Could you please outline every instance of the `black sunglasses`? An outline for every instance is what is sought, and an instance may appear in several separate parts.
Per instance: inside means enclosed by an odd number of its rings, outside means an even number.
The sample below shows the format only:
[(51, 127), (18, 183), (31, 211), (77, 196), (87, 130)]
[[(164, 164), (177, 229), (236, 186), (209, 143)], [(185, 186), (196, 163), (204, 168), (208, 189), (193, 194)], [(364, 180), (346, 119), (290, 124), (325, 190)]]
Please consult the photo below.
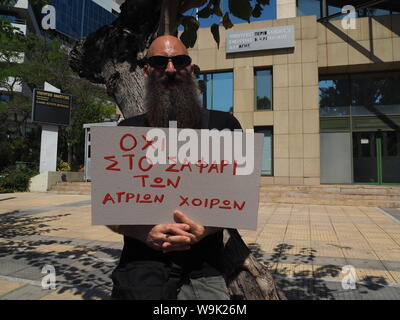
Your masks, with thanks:
[(147, 57), (147, 62), (151, 67), (159, 69), (165, 69), (167, 66), (170, 59), (176, 69), (181, 69), (191, 64), (192, 61), (189, 55), (178, 55), (176, 56), (152, 56), (148, 58)]

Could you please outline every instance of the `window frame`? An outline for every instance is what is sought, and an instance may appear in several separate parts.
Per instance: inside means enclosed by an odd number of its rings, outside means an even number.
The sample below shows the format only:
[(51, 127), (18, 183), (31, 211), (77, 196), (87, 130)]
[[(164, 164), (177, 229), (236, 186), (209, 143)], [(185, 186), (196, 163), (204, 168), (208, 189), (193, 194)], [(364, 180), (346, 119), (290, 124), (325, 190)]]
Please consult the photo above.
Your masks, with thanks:
[[(253, 129), (254, 129), (254, 133), (263, 133), (258, 131), (259, 130), (266, 130), (264, 129), (270, 130), (271, 134), (271, 174), (266, 174), (262, 173), (262, 161), (261, 164), (261, 176), (264, 177), (274, 177), (274, 127), (272, 126), (254, 126)], [(261, 158), (261, 162), (263, 157), (263, 155)], [(264, 152), (264, 149), (261, 151)]]
[[(232, 110), (230, 111), (223, 111), (225, 112), (234, 113), (234, 103), (235, 105), (234, 96), (234, 70), (230, 69), (225, 69), (227, 70), (208, 71), (200, 72), (200, 73), (196, 75), (196, 81), (203, 80), (204, 82), (204, 76), (207, 75), (214, 74), (231, 73), (232, 77), (231, 76), (232, 86)], [(214, 110), (221, 111), (221, 110), (213, 108), (214, 109), (208, 109), (207, 106), (207, 97), (205, 97), (204, 92), (200, 92), (201, 96), (201, 101), (200, 99), (201, 105), (202, 107), (208, 110)]]
[[(262, 67), (255, 67), (254, 70), (253, 74), (254, 80), (254, 104), (253, 108), (254, 112), (272, 111), (275, 109), (273, 108), (274, 102), (274, 88), (273, 83), (274, 79), (273, 72), (273, 66), (264, 66)], [(267, 71), (265, 70), (269, 70), (271, 74), (271, 86), (270, 90), (271, 96), (271, 105), (270, 109), (258, 109), (257, 104), (257, 80), (256, 73), (259, 71)]]

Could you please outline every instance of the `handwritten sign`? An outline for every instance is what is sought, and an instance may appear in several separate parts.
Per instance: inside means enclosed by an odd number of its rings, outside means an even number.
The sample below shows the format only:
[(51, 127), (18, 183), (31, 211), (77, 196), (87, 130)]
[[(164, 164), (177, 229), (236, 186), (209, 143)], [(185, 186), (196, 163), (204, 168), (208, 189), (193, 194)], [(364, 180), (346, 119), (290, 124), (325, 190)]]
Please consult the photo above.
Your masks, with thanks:
[[(206, 226), (212, 226), (255, 230), (257, 226), (262, 145), (263, 139), (262, 134), (252, 134), (253, 139), (248, 139), (250, 135), (240, 132), (228, 132), (224, 130), (224, 134), (218, 138), (216, 130), (205, 130), (175, 129), (175, 134), (171, 133), (171, 129), (131, 127), (93, 127), (91, 133), (93, 174), (92, 179), (92, 224), (97, 225), (150, 225), (162, 223), (173, 223), (173, 210), (179, 210), (188, 215), (193, 220)], [(155, 139), (154, 130), (161, 134)], [(219, 151), (220, 157), (214, 160)], [(182, 140), (182, 134), (187, 138)]]

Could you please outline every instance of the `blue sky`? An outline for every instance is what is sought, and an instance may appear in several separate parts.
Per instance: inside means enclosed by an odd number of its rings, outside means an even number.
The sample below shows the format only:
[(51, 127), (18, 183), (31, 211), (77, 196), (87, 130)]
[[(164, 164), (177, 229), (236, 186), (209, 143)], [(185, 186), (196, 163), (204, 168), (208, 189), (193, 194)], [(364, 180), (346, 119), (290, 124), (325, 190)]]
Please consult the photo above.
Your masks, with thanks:
[[(251, 22), (254, 21), (267, 20), (276, 19), (276, 0), (270, 0), (270, 5), (263, 7), (262, 15), (258, 18), (251, 17)], [(206, 19), (199, 19), (201, 29), (202, 28), (209, 27), (213, 24), (219, 22), (221, 18), (217, 16), (212, 16)], [(223, 0), (221, 4), (221, 8), (224, 14), (229, 9), (228, 0)], [(233, 24), (244, 23), (247, 21), (234, 17), (233, 15), (229, 15)], [(190, 15), (195, 16), (196, 11), (194, 9), (185, 13), (185, 15)], [(256, 2), (255, 0), (252, 0), (253, 7)]]

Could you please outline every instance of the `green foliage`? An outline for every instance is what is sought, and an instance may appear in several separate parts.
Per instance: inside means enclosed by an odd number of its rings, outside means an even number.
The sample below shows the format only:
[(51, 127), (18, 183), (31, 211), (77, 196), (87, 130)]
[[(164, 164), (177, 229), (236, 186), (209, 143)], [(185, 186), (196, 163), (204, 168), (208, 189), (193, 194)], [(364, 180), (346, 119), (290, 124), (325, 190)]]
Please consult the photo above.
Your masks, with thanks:
[[(115, 113), (115, 106), (110, 104), (105, 88), (97, 85), (92, 85), (89, 81), (77, 77), (70, 68), (68, 62), (68, 53), (58, 39), (51, 40), (44, 38), (40, 38), (35, 35), (24, 35), (6, 21), (0, 18), (0, 55), (2, 63), (0, 65), (0, 87), (6, 88), (6, 94), (12, 99), (0, 103), (0, 169), (13, 164), (17, 161), (39, 162), (40, 146), (40, 125), (30, 123), (32, 104), (31, 98), (24, 96), (15, 90), (16, 85), (23, 83), (27, 84), (32, 91), (34, 88), (43, 89), (45, 81), (61, 89), (61, 91), (73, 95), (73, 101), (71, 125), (68, 129), (60, 128), (59, 135), (60, 142), (59, 152), (64, 161), (70, 158), (72, 167), (78, 167), (83, 163), (84, 151), (84, 123), (102, 122), (106, 118)], [(22, 59), (17, 63), (17, 58), (21, 56), (21, 52), (25, 53), (26, 59)], [(10, 83), (10, 77), (16, 79)]]
[(60, 171), (71, 171), (71, 168), (68, 162), (64, 161), (60, 158), (58, 158), (57, 163), (57, 170)]
[(250, 18), (253, 10), (251, 5), (250, 0), (229, 0), (228, 3), (230, 12), (235, 16), (250, 23)]
[[(198, 11), (197, 16), (198, 18), (205, 19), (213, 15), (221, 17), (220, 23), (226, 30), (233, 27), (230, 17), (231, 14), (238, 18), (250, 23), (251, 16), (257, 18), (261, 16), (264, 6), (269, 4), (269, 0), (228, 0), (229, 10), (224, 13), (221, 9), (221, 0), (208, 0), (203, 7)], [(193, 47), (197, 39), (198, 22), (196, 23), (190, 19), (190, 16), (180, 16), (178, 19), (178, 25), (181, 24), (184, 26), (184, 31), (180, 38), (185, 45), (189, 48)], [(219, 48), (220, 38), (218, 24), (213, 24), (210, 28), (210, 30)], [(201, 0), (199, 4), (204, 4)], [(186, 1), (182, 1), (183, 4)]]
[(0, 193), (23, 192), (28, 191), (30, 178), (38, 174), (37, 170), (27, 167), (22, 166), (20, 167), (9, 167), (3, 170), (0, 174)]
[(199, 23), (194, 17), (190, 16), (183, 16), (181, 22), (181, 23), (184, 27), (184, 31), (180, 37), (181, 41), (187, 46), (185, 47), (191, 48), (193, 47), (197, 39), (197, 31), (200, 25)]
[(219, 26), (216, 24), (214, 24), (210, 27), (211, 31), (211, 32), (215, 41), (216, 41), (218, 48), (219, 48), (220, 41)]

